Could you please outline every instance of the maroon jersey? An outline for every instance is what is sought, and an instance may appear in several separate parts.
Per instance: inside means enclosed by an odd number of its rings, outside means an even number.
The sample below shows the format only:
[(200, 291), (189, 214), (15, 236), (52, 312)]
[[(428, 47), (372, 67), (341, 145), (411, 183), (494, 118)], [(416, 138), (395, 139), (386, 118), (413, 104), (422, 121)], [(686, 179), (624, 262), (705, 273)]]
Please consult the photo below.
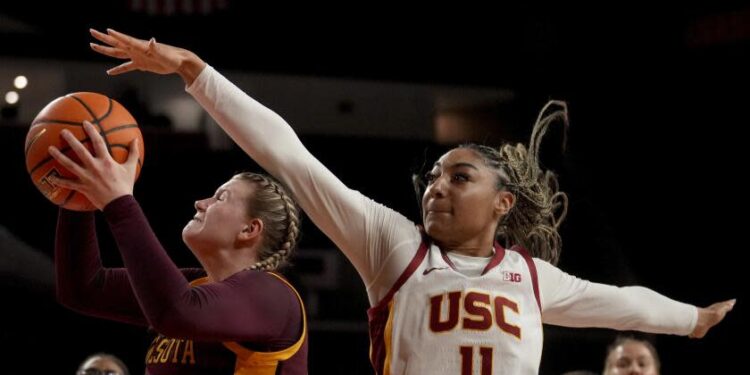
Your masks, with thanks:
[(252, 358), (263, 358), (264, 369), (275, 360), (276, 366), (271, 374), (307, 374), (307, 346), (304, 310), (299, 296), (287, 282), (275, 274), (251, 270), (241, 271), (219, 282), (193, 285), (188, 281), (206, 274), (197, 269), (178, 269), (168, 256), (151, 229), (138, 204), (132, 196), (124, 196), (113, 201), (103, 210), (121, 254), (126, 268), (106, 269), (102, 267), (92, 213), (73, 212), (61, 209), (58, 222), (55, 256), (57, 292), (60, 302), (73, 309), (94, 316), (151, 327), (158, 333), (146, 358), (148, 371), (152, 374), (266, 374), (257, 369), (248, 371)]

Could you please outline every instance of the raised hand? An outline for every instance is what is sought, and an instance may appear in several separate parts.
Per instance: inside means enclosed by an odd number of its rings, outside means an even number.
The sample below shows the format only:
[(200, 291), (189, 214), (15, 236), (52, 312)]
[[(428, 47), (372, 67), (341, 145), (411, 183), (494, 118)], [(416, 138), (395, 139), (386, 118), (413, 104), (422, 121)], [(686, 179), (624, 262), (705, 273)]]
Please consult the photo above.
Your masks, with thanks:
[(179, 74), (188, 85), (194, 80), (206, 65), (200, 58), (189, 50), (157, 42), (154, 37), (149, 40), (139, 39), (108, 28), (106, 34), (90, 28), (91, 35), (96, 39), (105, 44), (90, 43), (90, 47), (95, 51), (104, 55), (128, 61), (106, 71), (110, 75), (117, 75), (137, 70), (151, 72), (159, 74)]
[(733, 309), (736, 299), (726, 301), (715, 303), (708, 307), (699, 309), (698, 321), (695, 328), (689, 337), (694, 338), (703, 338), (709, 330), (723, 320), (727, 313)]
[(63, 130), (61, 135), (82, 162), (79, 164), (69, 158), (54, 146), (50, 146), (49, 151), (50, 155), (77, 177), (74, 179), (54, 178), (52, 182), (62, 187), (75, 190), (85, 195), (92, 203), (96, 207), (101, 210), (111, 201), (124, 195), (132, 194), (136, 176), (137, 161), (140, 154), (137, 138), (132, 141), (129, 147), (129, 155), (125, 163), (121, 164), (112, 158), (102, 137), (91, 123), (84, 121), (82, 125), (93, 146), (95, 156), (69, 131)]

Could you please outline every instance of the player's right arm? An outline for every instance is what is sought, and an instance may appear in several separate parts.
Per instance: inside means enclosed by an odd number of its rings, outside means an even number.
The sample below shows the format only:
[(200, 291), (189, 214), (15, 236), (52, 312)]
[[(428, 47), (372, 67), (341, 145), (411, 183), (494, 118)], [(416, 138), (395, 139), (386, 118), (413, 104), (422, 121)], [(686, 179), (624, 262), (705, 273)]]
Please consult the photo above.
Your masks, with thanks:
[(60, 303), (73, 310), (92, 316), (133, 324), (146, 326), (148, 324), (140, 309), (129, 282), (128, 276), (124, 268), (104, 268), (102, 264), (96, 234), (94, 212), (74, 212), (60, 208), (58, 218), (55, 247), (55, 270), (57, 299)]

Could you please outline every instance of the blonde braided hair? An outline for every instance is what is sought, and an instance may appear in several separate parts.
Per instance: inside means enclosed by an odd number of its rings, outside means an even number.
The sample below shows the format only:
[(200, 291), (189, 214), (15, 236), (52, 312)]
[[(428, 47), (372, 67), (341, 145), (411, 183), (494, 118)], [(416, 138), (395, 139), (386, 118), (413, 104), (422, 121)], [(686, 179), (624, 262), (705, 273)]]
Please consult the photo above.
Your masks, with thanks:
[[(506, 189), (514, 194), (516, 199), (513, 206), (507, 214), (500, 218), (496, 232), (496, 237), (507, 246), (518, 244), (523, 246), (535, 257), (557, 264), (561, 253), (562, 241), (557, 229), (567, 214), (568, 199), (566, 194), (558, 190), (558, 179), (552, 171), (542, 171), (539, 165), (539, 150), (540, 142), (551, 124), (557, 120), (562, 120), (567, 130), (568, 122), (567, 104), (561, 101), (550, 101), (541, 110), (534, 125), (528, 150), (523, 144), (504, 144), (498, 149), (472, 143), (459, 146), (473, 151), (480, 156), (488, 167), (497, 170), (498, 177), (496, 186), (497, 190)], [(418, 175), (413, 175), (413, 181), (418, 200), (423, 195), (424, 183), (420, 181)], [(552, 106), (559, 108), (550, 112)]]
[[(510, 211), (501, 218), (495, 235), (507, 244), (520, 244), (530, 252), (532, 256), (540, 258), (555, 264), (559, 261), (562, 243), (558, 230), (567, 213), (568, 199), (564, 192), (559, 191), (557, 177), (552, 171), (542, 170), (539, 164), (539, 149), (541, 141), (551, 124), (557, 120), (561, 120), (567, 129), (568, 123), (567, 104), (561, 101), (549, 101), (540, 112), (534, 125), (528, 149), (522, 144), (504, 144), (497, 150), (484, 146), (472, 144), (460, 146), (474, 150), (482, 157), (487, 165), (498, 170), (498, 189), (506, 188), (516, 196), (516, 200)], [(548, 111), (554, 106), (559, 108), (553, 111)]]
[(261, 220), (264, 225), (264, 238), (258, 254), (258, 261), (247, 269), (262, 270), (276, 270), (286, 265), (297, 243), (300, 231), (299, 211), (295, 202), (280, 183), (269, 176), (247, 172), (236, 175), (236, 177), (254, 184), (256, 188), (247, 202), (247, 210), (248, 214)]

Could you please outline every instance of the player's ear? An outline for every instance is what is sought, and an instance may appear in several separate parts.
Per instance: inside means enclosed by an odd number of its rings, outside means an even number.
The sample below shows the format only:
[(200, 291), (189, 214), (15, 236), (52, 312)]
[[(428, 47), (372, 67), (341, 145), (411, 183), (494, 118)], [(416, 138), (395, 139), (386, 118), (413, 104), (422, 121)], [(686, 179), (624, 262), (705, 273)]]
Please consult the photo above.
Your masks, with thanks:
[(262, 220), (257, 218), (254, 218), (249, 220), (244, 224), (242, 229), (238, 235), (238, 240), (247, 241), (256, 238), (260, 238), (264, 228), (264, 224)]

